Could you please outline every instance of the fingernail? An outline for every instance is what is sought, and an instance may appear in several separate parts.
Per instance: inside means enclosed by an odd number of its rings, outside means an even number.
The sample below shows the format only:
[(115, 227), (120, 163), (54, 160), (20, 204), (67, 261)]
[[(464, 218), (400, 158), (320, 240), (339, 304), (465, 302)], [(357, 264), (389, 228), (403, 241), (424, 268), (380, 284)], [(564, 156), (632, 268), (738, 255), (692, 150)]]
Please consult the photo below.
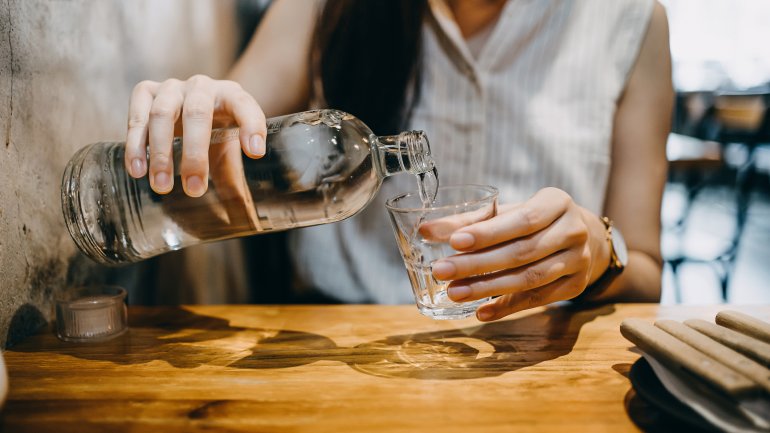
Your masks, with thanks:
[(450, 299), (456, 302), (465, 299), (471, 295), (471, 288), (467, 286), (455, 286), (447, 288), (447, 293)]
[(478, 319), (482, 321), (487, 321), (493, 318), (494, 317), (494, 313), (493, 311), (485, 310), (477, 310), (476, 314)]
[(204, 190), (205, 186), (203, 182), (201, 177), (194, 175), (188, 177), (186, 181), (186, 187), (188, 195), (195, 197), (199, 197), (204, 194)]
[(450, 238), (450, 244), (453, 248), (458, 249), (466, 249), (471, 247), (475, 244), (475, 239), (473, 235), (469, 233), (462, 232), (458, 233), (454, 233)]
[(261, 156), (265, 154), (265, 148), (264, 141), (260, 135), (253, 135), (249, 142), (249, 150), (252, 155)]
[(145, 174), (144, 163), (140, 158), (134, 158), (131, 163), (132, 171), (132, 175), (137, 178), (142, 176)]
[(450, 279), (455, 275), (456, 271), (456, 266), (450, 261), (443, 260), (433, 263), (432, 268), (433, 276), (440, 280), (446, 280)]
[(171, 183), (169, 175), (165, 172), (158, 172), (153, 176), (154, 189), (159, 192), (168, 192), (171, 188)]

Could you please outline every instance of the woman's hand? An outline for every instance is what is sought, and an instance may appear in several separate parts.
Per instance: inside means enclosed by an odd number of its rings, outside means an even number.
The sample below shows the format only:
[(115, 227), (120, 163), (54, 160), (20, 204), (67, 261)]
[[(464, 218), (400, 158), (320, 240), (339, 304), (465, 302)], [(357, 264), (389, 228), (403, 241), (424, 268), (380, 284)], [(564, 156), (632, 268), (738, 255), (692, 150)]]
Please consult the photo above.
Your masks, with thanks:
[(483, 321), (494, 320), (518, 311), (576, 297), (605, 271), (609, 264), (609, 245), (606, 239), (606, 228), (597, 216), (577, 205), (567, 193), (555, 188), (544, 188), (522, 204), (501, 206), (496, 217), (456, 230), (448, 240), (454, 249), (463, 253), (433, 263), (433, 277), (442, 280), (451, 280), (447, 294), (453, 301), (464, 302), (492, 296), (497, 298), (477, 309), (477, 317)]
[(253, 97), (236, 82), (217, 80), (201, 75), (196, 75), (185, 81), (173, 79), (162, 82), (144, 81), (135, 86), (130, 101), (125, 156), (126, 170), (137, 179), (147, 174), (146, 149), (149, 141), (149, 174), (150, 184), (155, 193), (166, 194), (173, 189), (174, 175), (172, 142), (175, 135), (183, 135), (182, 159), (179, 171), (185, 193), (194, 198), (204, 194), (208, 187), (210, 154), (209, 149), (212, 127), (223, 127), (236, 125), (240, 127), (240, 147), (249, 157), (258, 158), (265, 154), (266, 125), (264, 113)]

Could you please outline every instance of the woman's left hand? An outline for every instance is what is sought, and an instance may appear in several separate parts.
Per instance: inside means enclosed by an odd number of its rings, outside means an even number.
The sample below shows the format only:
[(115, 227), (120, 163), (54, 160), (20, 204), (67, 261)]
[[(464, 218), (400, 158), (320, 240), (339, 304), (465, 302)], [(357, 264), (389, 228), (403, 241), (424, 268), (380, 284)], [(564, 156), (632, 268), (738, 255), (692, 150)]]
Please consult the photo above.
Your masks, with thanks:
[(576, 204), (566, 192), (555, 188), (544, 188), (524, 203), (501, 206), (496, 217), (461, 228), (452, 234), (449, 241), (454, 250), (464, 252), (433, 263), (433, 276), (440, 280), (451, 280), (448, 291), (449, 297), (457, 303), (498, 296), (494, 300), (480, 307), (477, 312), (478, 320), (491, 321), (522, 310), (576, 297), (605, 271), (609, 263), (609, 246), (606, 240), (606, 229), (600, 218)]

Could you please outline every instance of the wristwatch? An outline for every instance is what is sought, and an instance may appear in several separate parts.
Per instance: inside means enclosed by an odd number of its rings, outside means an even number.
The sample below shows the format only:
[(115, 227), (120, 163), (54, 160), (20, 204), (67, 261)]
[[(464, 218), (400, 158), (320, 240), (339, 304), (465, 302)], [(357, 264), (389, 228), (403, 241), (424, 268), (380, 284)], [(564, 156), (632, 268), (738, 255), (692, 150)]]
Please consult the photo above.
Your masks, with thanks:
[(628, 250), (624, 239), (621, 233), (608, 217), (604, 216), (601, 220), (605, 226), (606, 230), (606, 239), (609, 244), (610, 250), (610, 262), (608, 267), (605, 271), (594, 283), (590, 285), (579, 295), (572, 301), (587, 301), (597, 296), (606, 290), (609, 285), (622, 273), (628, 262)]

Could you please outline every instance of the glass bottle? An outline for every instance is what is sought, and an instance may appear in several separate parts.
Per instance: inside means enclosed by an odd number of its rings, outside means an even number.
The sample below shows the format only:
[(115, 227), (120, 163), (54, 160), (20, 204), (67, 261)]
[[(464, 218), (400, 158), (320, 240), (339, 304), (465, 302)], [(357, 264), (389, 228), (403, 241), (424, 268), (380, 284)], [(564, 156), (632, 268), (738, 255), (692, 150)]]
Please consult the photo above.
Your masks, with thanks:
[[(174, 170), (174, 187), (170, 193), (161, 195), (151, 190), (147, 176), (136, 180), (124, 169), (124, 142), (99, 142), (79, 150), (68, 163), (63, 176), (61, 193), (63, 212), (69, 232), (80, 250), (97, 262), (112, 265), (134, 262), (174, 250), (206, 242), (340, 221), (361, 211), (373, 198), (385, 177), (404, 172), (425, 178), (427, 172), (435, 183), (435, 170), (427, 138), (422, 131), (403, 132), (399, 135), (378, 137), (359, 119), (339, 110), (312, 110), (267, 120), (266, 155), (260, 159), (251, 159), (242, 154), (237, 128), (213, 130), (209, 153), (209, 189), (202, 197), (192, 198), (184, 194), (179, 176), (182, 138), (175, 138), (173, 144)], [(420, 182), (421, 192), (426, 182)]]

